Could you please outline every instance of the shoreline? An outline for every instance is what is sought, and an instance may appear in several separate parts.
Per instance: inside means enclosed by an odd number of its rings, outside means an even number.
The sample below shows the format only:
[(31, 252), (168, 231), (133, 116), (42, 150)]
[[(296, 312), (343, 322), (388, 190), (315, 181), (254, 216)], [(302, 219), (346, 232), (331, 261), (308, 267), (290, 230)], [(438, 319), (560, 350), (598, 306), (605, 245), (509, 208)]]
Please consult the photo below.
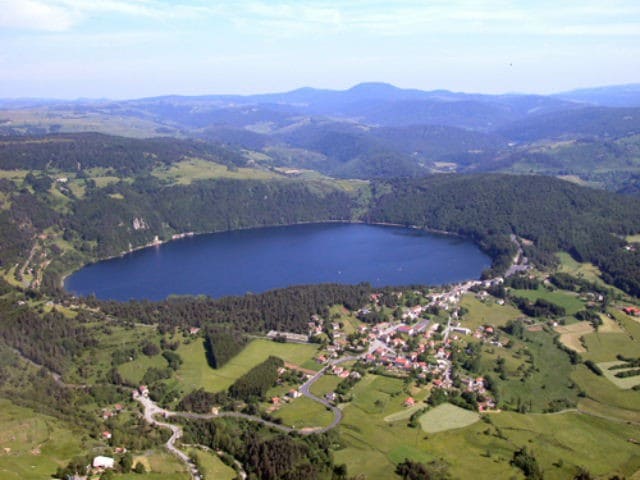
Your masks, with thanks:
[[(59, 283), (59, 287), (67, 293), (75, 296), (75, 294), (65, 288), (66, 280), (76, 272), (87, 266), (110, 260), (124, 257), (134, 252), (153, 247), (158, 247), (171, 242), (199, 236), (243, 231), (247, 230), (284, 227), (290, 227), (299, 225), (348, 224), (355, 224), (388, 227), (406, 228), (421, 231), (432, 234), (458, 238), (469, 241), (475, 245), (486, 254), (479, 245), (470, 238), (456, 233), (414, 225), (410, 225), (386, 222), (367, 222), (363, 220), (325, 220), (323, 221), (307, 221), (288, 224), (276, 224), (239, 228), (228, 230), (223, 230), (200, 232), (185, 232), (173, 234), (171, 238), (164, 240), (160, 240), (157, 234), (154, 238), (154, 240), (143, 245), (137, 246), (113, 255), (101, 258), (85, 263), (61, 276)], [(487, 254), (492, 261), (494, 260)]]

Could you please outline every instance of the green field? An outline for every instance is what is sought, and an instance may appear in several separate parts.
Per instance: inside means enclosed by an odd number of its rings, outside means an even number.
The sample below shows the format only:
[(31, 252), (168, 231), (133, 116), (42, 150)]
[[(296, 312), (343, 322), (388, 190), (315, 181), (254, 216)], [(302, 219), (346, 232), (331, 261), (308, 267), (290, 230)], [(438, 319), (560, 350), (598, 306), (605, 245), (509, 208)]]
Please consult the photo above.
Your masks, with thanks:
[(143, 475), (131, 472), (131, 473), (117, 475), (113, 478), (120, 480), (137, 480), (141, 479), (174, 480), (189, 480), (190, 476), (187, 472), (184, 464), (173, 455), (163, 450), (159, 451), (152, 450), (144, 453), (144, 455), (134, 456), (133, 465), (139, 462), (145, 465), (147, 473)]
[(579, 365), (571, 375), (571, 379), (583, 390), (585, 391), (588, 398), (605, 406), (610, 406), (632, 411), (637, 413), (637, 421), (640, 422), (640, 392), (632, 390), (623, 390), (617, 387), (603, 376), (598, 376), (593, 373), (585, 366)]
[[(554, 344), (552, 334), (542, 331), (527, 333), (528, 342), (512, 339), (513, 345), (510, 349), (504, 348), (485, 347), (482, 352), (480, 365), (483, 374), (491, 374), (497, 382), (500, 394), (501, 402), (515, 408), (522, 402), (533, 411), (541, 412), (551, 407), (551, 403), (566, 400), (572, 403), (577, 401), (578, 389), (568, 380), (574, 369), (569, 360), (569, 356)], [(498, 357), (504, 358), (507, 375), (505, 380), (499, 378), (494, 369)], [(530, 362), (530, 355), (533, 359), (533, 363)]]
[(314, 383), (310, 389), (313, 394), (321, 397), (325, 395), (330, 392), (334, 391), (337, 386), (342, 380), (338, 376), (334, 375), (324, 375)]
[(605, 286), (612, 289), (619, 294), (623, 294), (622, 291), (603, 281), (600, 276), (601, 272), (599, 268), (591, 263), (583, 263), (575, 261), (567, 252), (560, 252), (555, 255), (560, 260), (558, 271), (571, 274), (576, 277), (584, 279), (595, 283), (601, 286)]
[(333, 413), (321, 404), (306, 397), (300, 397), (285, 405), (272, 414), (276, 417), (281, 419), (285, 425), (291, 426), (296, 428), (317, 427), (322, 427), (330, 424), (334, 417)]
[(485, 302), (480, 301), (472, 294), (465, 294), (461, 302), (461, 306), (469, 310), (464, 316), (461, 322), (462, 326), (473, 330), (479, 326), (489, 324), (495, 326), (500, 326), (504, 325), (510, 320), (518, 318), (522, 316), (521, 312), (515, 308), (509, 305), (497, 305), (492, 299)]
[(575, 294), (559, 290), (551, 291), (544, 287), (540, 287), (536, 290), (518, 290), (514, 289), (510, 292), (515, 296), (522, 297), (534, 302), (538, 299), (543, 299), (565, 308), (567, 315), (572, 315), (577, 312), (585, 309), (585, 303)]
[(268, 340), (257, 339), (248, 344), (242, 351), (221, 368), (216, 370), (208, 365), (205, 355), (204, 343), (202, 339), (197, 339), (186, 345), (181, 345), (177, 352), (182, 358), (184, 363), (176, 373), (176, 377), (186, 393), (199, 388), (214, 392), (227, 389), (235, 380), (272, 355), (281, 358), (285, 361), (300, 365), (312, 359), (317, 352), (318, 346), (310, 344), (279, 343)]
[(198, 459), (200, 470), (203, 475), (205, 480), (233, 480), (236, 478), (237, 474), (234, 469), (223, 463), (219, 456), (211, 451), (201, 449), (191, 448), (186, 453), (190, 455), (195, 455)]
[[(487, 420), (493, 424), (478, 421), (466, 427), (426, 434), (419, 428), (409, 428), (405, 422), (386, 423), (385, 416), (401, 411), (405, 395), (400, 381), (367, 374), (354, 388), (354, 401), (344, 408), (345, 417), (339, 431), (342, 448), (334, 453), (336, 463), (347, 463), (350, 475), (364, 474), (368, 480), (391, 479), (394, 466), (405, 458), (426, 462), (436, 459), (442, 459), (449, 464), (452, 478), (521, 478), (521, 472), (508, 464), (515, 450), (525, 445), (532, 448), (547, 478), (552, 480), (571, 478), (579, 464), (596, 474), (610, 472), (628, 476), (640, 468), (640, 454), (636, 446), (626, 440), (637, 437), (637, 427), (575, 413), (557, 414), (535, 414), (523, 415), (509, 412), (490, 414)], [(458, 412), (451, 412), (449, 423), (458, 421)], [(561, 457), (564, 461), (561, 467), (553, 466)], [(474, 412), (463, 412), (478, 419)], [(381, 400), (377, 407), (375, 400)]]
[[(78, 371), (71, 371), (65, 374), (65, 379), (71, 383), (78, 383), (95, 382), (111, 368), (112, 354), (114, 350), (129, 348), (138, 348), (145, 340), (154, 340), (159, 337), (152, 325), (137, 325), (133, 328), (127, 328), (119, 326), (110, 326), (108, 334), (98, 330), (97, 334), (99, 346), (88, 350), (81, 361), (76, 362), (81, 368), (85, 377), (81, 376)], [(161, 356), (147, 357), (140, 353), (136, 360), (120, 365), (119, 370), (128, 374), (135, 380), (142, 377), (146, 370), (145, 365), (153, 363), (165, 362)], [(137, 367), (139, 361), (141, 366)], [(99, 326), (90, 324), (89, 326)]]
[(466, 410), (448, 403), (444, 403), (428, 411), (419, 418), (419, 422), (423, 430), (428, 433), (433, 433), (465, 427), (479, 421), (480, 417), (476, 412)]
[(214, 163), (199, 159), (190, 159), (175, 163), (170, 166), (156, 168), (152, 174), (163, 180), (182, 185), (186, 185), (198, 180), (203, 180), (220, 178), (241, 179), (252, 179), (263, 180), (275, 178), (282, 178), (282, 176), (268, 171), (249, 168), (228, 169), (225, 165)]
[[(623, 372), (631, 369), (629, 368), (612, 370), (609, 370), (610, 367), (619, 365), (624, 364), (624, 362), (616, 361), (610, 362), (602, 362), (597, 365), (600, 367), (605, 377), (619, 388), (624, 389), (630, 389), (636, 385), (640, 385), (640, 375), (630, 377), (620, 378), (614, 375), (619, 372)], [(638, 369), (635, 366), (634, 369)]]
[(402, 410), (400, 410), (384, 417), (384, 422), (396, 422), (404, 420), (408, 420), (415, 412), (426, 406), (425, 404), (419, 403), (411, 407), (406, 407)]
[[(452, 463), (451, 473), (454, 478), (520, 478), (521, 473), (514, 470), (508, 464), (515, 449), (526, 446), (533, 451), (544, 473), (544, 478), (552, 480), (572, 478), (578, 466), (586, 467), (593, 475), (612, 474), (617, 473), (622, 476), (630, 475), (640, 468), (640, 456), (637, 446), (626, 440), (637, 437), (637, 428), (575, 413), (555, 414), (534, 414), (522, 415), (510, 412), (489, 415), (492, 425), (480, 422), (466, 428), (430, 435), (428, 445), (430, 451)], [(504, 438), (499, 438), (497, 428)]]
[(73, 457), (82, 454), (84, 449), (80, 441), (80, 435), (72, 431), (59, 420), (15, 405), (8, 400), (0, 399), (0, 477), (4, 480), (22, 480), (50, 478), (57, 468), (65, 466)]
[(167, 368), (167, 361), (160, 355), (151, 356), (151, 357), (141, 354), (140, 354), (136, 360), (122, 364), (118, 368), (119, 373), (121, 374), (123, 378), (134, 384), (140, 384), (144, 375), (148, 368)]

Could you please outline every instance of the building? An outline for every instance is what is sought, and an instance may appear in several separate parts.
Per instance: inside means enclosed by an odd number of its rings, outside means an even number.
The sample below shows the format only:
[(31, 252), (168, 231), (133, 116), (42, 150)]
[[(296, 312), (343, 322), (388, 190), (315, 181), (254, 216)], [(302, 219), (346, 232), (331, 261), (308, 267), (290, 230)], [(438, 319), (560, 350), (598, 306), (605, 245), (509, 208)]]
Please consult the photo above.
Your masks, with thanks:
[(92, 464), (93, 468), (104, 469), (113, 469), (115, 465), (115, 460), (110, 457), (100, 456), (96, 456), (93, 460)]

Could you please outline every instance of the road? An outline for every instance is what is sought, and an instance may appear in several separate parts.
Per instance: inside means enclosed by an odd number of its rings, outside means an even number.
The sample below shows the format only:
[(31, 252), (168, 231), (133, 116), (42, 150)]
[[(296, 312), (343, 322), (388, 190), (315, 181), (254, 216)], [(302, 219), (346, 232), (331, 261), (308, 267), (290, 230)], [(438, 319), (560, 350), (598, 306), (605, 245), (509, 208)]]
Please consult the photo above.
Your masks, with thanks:
[(144, 409), (143, 415), (145, 419), (150, 425), (154, 425), (169, 429), (173, 433), (166, 443), (166, 448), (185, 463), (191, 475), (194, 480), (201, 480), (202, 476), (195, 465), (191, 460), (189, 456), (175, 446), (176, 441), (182, 437), (183, 432), (180, 426), (167, 423), (156, 420), (154, 416), (158, 415), (167, 416), (171, 413), (160, 407), (147, 397), (138, 394), (135, 398), (143, 405)]

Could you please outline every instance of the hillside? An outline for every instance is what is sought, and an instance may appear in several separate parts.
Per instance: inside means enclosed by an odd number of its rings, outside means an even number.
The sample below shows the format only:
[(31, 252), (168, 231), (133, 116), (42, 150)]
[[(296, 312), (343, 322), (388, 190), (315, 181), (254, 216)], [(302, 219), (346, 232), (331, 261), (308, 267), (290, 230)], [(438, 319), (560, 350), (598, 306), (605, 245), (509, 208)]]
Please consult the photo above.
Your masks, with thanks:
[[(116, 101), (104, 100), (80, 100), (69, 102), (50, 100), (5, 100), (0, 103), (0, 133), (12, 143), (3, 145), (5, 167), (19, 168), (16, 158), (27, 147), (14, 139), (56, 134), (63, 142), (39, 147), (36, 142), (28, 148), (51, 149), (54, 155), (65, 154), (67, 164), (79, 161), (82, 153), (99, 147), (115, 157), (111, 168), (118, 168), (119, 156), (149, 154), (139, 164), (147, 164), (154, 159), (168, 164), (181, 155), (241, 166), (249, 160), (267, 168), (313, 170), (332, 177), (363, 179), (398, 177), (417, 177), (436, 172), (493, 172), (540, 173), (555, 176), (572, 176), (593, 186), (631, 193), (637, 191), (635, 147), (629, 145), (640, 131), (634, 86), (607, 87), (548, 96), (519, 94), (489, 95), (433, 90), (404, 89), (382, 83), (364, 83), (345, 90), (303, 88), (288, 92), (241, 96), (237, 95), (169, 96)], [(89, 132), (137, 138), (138, 142), (122, 139), (110, 145), (111, 140)], [(86, 137), (68, 136), (85, 132)], [(90, 161), (96, 163), (94, 151)]]

